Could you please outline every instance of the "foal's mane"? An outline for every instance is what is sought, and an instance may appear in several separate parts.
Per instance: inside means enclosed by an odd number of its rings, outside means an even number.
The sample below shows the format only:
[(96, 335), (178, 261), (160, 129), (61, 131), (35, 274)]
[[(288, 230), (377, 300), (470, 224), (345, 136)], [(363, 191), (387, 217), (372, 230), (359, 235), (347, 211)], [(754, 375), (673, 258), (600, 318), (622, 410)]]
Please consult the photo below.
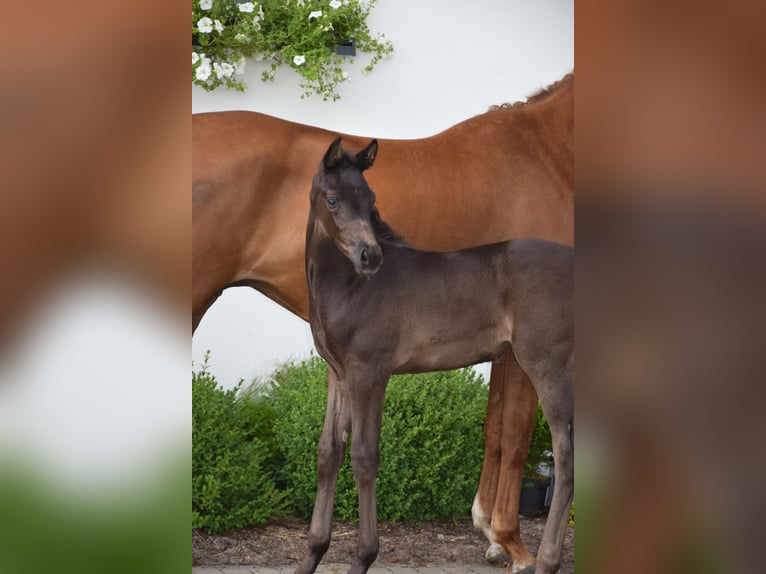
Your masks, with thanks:
[(382, 239), (391, 243), (406, 244), (403, 236), (391, 228), (387, 223), (382, 220), (377, 207), (373, 206), (371, 214), (371, 222), (376, 236), (378, 240)]
[(539, 90), (524, 101), (519, 101), (511, 103), (503, 103), (499, 105), (491, 105), (488, 111), (503, 110), (509, 110), (518, 109), (530, 104), (536, 103), (545, 99), (551, 95), (568, 86), (573, 82), (573, 73), (570, 73), (548, 86)]

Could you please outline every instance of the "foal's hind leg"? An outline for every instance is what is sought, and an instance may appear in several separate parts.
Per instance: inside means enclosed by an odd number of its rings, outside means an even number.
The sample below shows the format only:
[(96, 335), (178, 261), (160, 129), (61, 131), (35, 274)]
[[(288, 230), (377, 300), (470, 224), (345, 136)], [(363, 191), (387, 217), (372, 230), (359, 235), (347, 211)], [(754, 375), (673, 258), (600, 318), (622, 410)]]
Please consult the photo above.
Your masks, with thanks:
[(572, 373), (571, 369), (559, 370), (556, 375), (536, 378), (530, 375), (539, 394), (543, 410), (551, 431), (555, 470), (555, 480), (554, 491), (550, 509), (537, 555), (536, 574), (554, 574), (559, 568), (568, 518), (574, 492), (574, 415)]
[(358, 492), (359, 510), (359, 520), (357, 552), (348, 574), (365, 574), (377, 556), (379, 548), (377, 520), (375, 482), (379, 465), (380, 453), (379, 446), (384, 396), (390, 373), (381, 374), (376, 369), (361, 368), (349, 369), (348, 385), (352, 408), (352, 434), (351, 463)]
[(314, 572), (319, 562), (328, 549), (330, 542), (335, 487), (339, 470), (345, 456), (346, 443), (351, 424), (350, 404), (345, 382), (341, 381), (330, 366), (328, 370), (328, 398), (325, 421), (318, 447), (318, 488), (308, 538), (308, 552), (294, 574), (310, 574)]

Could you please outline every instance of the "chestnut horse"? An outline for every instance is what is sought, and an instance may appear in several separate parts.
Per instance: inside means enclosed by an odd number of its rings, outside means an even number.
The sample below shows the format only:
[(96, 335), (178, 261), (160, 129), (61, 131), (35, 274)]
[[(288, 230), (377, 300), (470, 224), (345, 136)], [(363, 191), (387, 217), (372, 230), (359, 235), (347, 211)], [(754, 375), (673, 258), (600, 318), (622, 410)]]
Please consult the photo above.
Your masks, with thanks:
[(378, 554), (375, 483), (380, 457), (379, 444), (385, 391), (391, 374), (455, 369), (512, 353), (537, 392), (550, 425), (557, 476), (549, 517), (541, 540), (535, 573), (552, 574), (558, 571), (574, 484), (574, 416), (573, 393), (574, 347), (573, 302), (574, 253), (571, 247), (539, 239), (517, 239), (453, 252), (430, 252), (410, 247), (382, 221), (375, 205), (375, 195), (362, 175), (375, 161), (379, 144), (374, 140), (355, 157), (342, 150), (340, 137), (330, 145), (312, 182), (306, 238), (306, 270), (309, 290), (311, 330), (318, 353), (328, 362), (328, 398), (325, 422), (318, 448), (318, 488), (309, 534), (309, 551), (294, 574), (312, 574), (329, 546), (335, 485), (345, 454), (348, 432), (352, 437), (351, 462), (359, 498), (359, 531), (357, 551), (348, 574), (365, 574)]
[[(386, 150), (369, 179), (388, 221), (414, 245), (433, 250), (457, 249), (519, 237), (537, 237), (572, 245), (573, 241), (573, 106), (574, 76), (570, 74), (522, 103), (500, 106), (431, 137), (413, 140), (380, 140)], [(192, 317), (194, 330), (204, 314), (227, 286), (251, 286), (308, 321), (308, 295), (304, 268), (305, 240), (303, 233), (309, 210), (304, 197), (316, 168), (315, 160), (337, 133), (252, 112), (221, 112), (192, 115), (193, 175)], [(486, 555), (491, 559), (504, 549), (513, 560), (512, 573), (535, 562), (519, 537), (518, 507), (521, 477), (535, 417), (537, 395), (511, 353), (493, 363), (485, 428), (485, 456), (478, 490), (472, 510), (474, 521), (492, 543)], [(361, 147), (365, 138), (343, 135), (348, 144)]]

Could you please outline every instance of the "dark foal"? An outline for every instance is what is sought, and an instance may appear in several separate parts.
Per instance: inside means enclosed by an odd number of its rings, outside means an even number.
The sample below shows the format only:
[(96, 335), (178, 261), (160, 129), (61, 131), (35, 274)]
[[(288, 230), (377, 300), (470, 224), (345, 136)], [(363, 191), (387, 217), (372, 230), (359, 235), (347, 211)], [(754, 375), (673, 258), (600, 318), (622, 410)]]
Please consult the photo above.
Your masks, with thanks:
[(374, 205), (375, 197), (361, 173), (374, 163), (377, 150), (376, 140), (354, 157), (343, 150), (338, 137), (328, 149), (313, 180), (307, 232), (306, 261), (310, 306), (310, 323), (317, 351), (328, 363), (328, 400), (325, 423), (318, 447), (318, 488), (309, 535), (309, 550), (295, 574), (312, 574), (329, 546), (335, 485), (349, 432), (353, 435), (351, 458), (359, 499), (359, 533), (357, 553), (348, 573), (364, 574), (375, 559), (379, 548), (376, 519), (375, 481), (379, 463), (379, 442), (384, 395), (390, 374), (453, 369), (494, 359), (511, 349), (539, 396), (553, 436), (556, 477), (553, 500), (535, 565), (523, 571), (549, 574), (558, 570), (573, 488), (573, 249), (543, 240), (521, 239), (453, 252), (426, 252), (407, 245), (382, 221)]

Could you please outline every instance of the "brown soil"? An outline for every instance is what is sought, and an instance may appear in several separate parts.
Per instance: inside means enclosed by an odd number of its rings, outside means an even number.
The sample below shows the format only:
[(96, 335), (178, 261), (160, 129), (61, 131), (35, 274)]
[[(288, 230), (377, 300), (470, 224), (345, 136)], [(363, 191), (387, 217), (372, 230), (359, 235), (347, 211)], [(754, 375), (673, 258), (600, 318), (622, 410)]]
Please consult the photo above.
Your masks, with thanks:
[[(470, 518), (462, 518), (453, 523), (431, 522), (415, 525), (384, 521), (379, 524), (380, 552), (376, 563), (394, 565), (454, 564), (475, 565), (487, 564), (483, 555), (488, 545), (483, 536), (473, 528)], [(212, 536), (200, 531), (193, 531), (193, 556), (196, 564), (211, 566), (234, 565), (275, 566), (295, 564), (301, 559), (306, 549), (307, 521), (292, 518), (286, 518), (270, 524)], [(348, 523), (334, 523), (331, 544), (323, 562), (350, 564), (356, 545), (356, 525)], [(539, 544), (544, 524), (544, 518), (520, 518), (521, 537), (530, 552), (535, 553)], [(574, 534), (571, 527), (567, 529), (560, 574), (574, 574)]]

